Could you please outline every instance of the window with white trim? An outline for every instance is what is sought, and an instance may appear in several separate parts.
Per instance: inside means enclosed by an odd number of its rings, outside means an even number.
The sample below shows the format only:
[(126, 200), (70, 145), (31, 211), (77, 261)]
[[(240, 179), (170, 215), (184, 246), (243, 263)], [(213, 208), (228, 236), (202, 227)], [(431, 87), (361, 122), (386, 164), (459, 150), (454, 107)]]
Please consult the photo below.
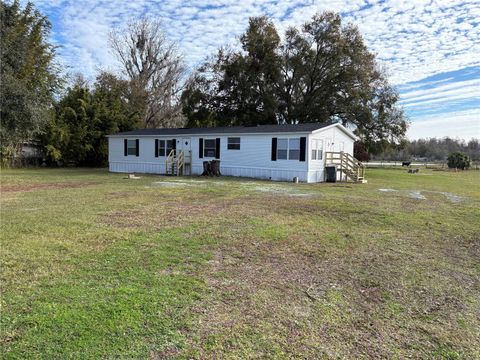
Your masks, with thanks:
[(214, 139), (205, 139), (204, 142), (204, 157), (210, 157), (214, 158), (216, 154), (216, 140)]
[(229, 137), (228, 140), (227, 149), (230, 150), (240, 150), (240, 137)]
[(136, 155), (137, 151), (136, 146), (136, 140), (127, 140), (127, 155)]
[(300, 160), (300, 138), (292, 138), (288, 139), (284, 138), (279, 138), (277, 141), (277, 160)]
[(319, 139), (312, 139), (311, 142), (311, 159), (314, 160), (322, 160), (323, 158), (323, 140)]

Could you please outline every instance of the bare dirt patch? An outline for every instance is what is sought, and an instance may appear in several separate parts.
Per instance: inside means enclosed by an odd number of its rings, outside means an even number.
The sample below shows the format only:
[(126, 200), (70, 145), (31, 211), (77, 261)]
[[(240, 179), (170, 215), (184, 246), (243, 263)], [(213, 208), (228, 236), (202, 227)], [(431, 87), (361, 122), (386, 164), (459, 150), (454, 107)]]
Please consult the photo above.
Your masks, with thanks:
[(98, 184), (98, 182), (62, 182), (60, 183), (39, 183), (15, 185), (2, 185), (1, 192), (9, 193), (16, 192), (30, 192), (40, 190), (51, 190), (58, 189), (75, 188), (79, 188)]
[(200, 223), (207, 224), (215, 221), (220, 217), (226, 214), (230, 216), (235, 213), (242, 213), (245, 206), (245, 200), (237, 199), (227, 199), (221, 200), (206, 197), (200, 199), (192, 200), (187, 197), (181, 198), (162, 199), (162, 201), (150, 203), (145, 205), (123, 211), (118, 211), (106, 214), (100, 218), (100, 222), (117, 228), (128, 229), (142, 228), (155, 229), (176, 228), (174, 227), (183, 226)]
[(428, 198), (423, 194), (430, 194), (434, 195), (438, 194), (443, 195), (446, 199), (452, 203), (459, 203), (467, 199), (466, 198), (452, 193), (446, 192), (427, 190), (399, 190), (387, 188), (380, 188), (379, 191), (383, 193), (392, 193), (410, 197), (411, 198), (421, 200), (425, 200)]
[(191, 184), (185, 182), (173, 181), (156, 181), (158, 182), (153, 182), (152, 185), (162, 187), (181, 187), (190, 186)]
[(265, 185), (263, 186), (256, 186), (252, 189), (256, 190), (254, 191), (271, 193), (277, 195), (291, 196), (306, 197), (310, 197), (315, 195), (317, 194), (306, 192), (302, 192), (301, 189), (297, 189), (292, 187), (284, 187), (272, 185)]

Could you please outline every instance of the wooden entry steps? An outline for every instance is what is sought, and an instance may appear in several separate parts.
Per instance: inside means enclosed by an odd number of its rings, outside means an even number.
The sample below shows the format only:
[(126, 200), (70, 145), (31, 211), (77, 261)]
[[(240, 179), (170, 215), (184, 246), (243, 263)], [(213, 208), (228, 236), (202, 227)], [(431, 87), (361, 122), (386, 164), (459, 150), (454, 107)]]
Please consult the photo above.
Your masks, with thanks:
[(185, 171), (186, 165), (189, 165), (191, 161), (191, 151), (187, 151), (172, 149), (168, 155), (165, 161), (166, 168), (165, 175), (173, 175), (177, 176), (181, 175), (185, 175)]
[(348, 153), (342, 151), (340, 152), (325, 152), (325, 165), (335, 165), (340, 173), (340, 182), (344, 181), (346, 182), (351, 181), (357, 183), (366, 183), (367, 181), (365, 178), (365, 170), (366, 168), (364, 164)]

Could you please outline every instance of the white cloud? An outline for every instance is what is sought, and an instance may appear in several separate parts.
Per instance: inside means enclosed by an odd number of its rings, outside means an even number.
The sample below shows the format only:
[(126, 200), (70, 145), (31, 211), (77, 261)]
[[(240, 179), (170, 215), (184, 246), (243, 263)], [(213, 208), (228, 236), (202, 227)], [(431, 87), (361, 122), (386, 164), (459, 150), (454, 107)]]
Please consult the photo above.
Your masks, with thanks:
[[(71, 72), (80, 72), (92, 80), (99, 68), (113, 69), (118, 65), (108, 47), (108, 33), (113, 27), (125, 25), (128, 20), (146, 14), (162, 20), (168, 37), (178, 44), (190, 69), (194, 68), (221, 46), (235, 44), (248, 25), (248, 19), (252, 16), (267, 15), (272, 19), (281, 34), (289, 26), (299, 26), (312, 17), (317, 11), (332, 10), (341, 12), (345, 21), (352, 22), (358, 25), (370, 50), (376, 53), (379, 63), (386, 66), (391, 82), (400, 86), (402, 103), (409, 112), (417, 110), (432, 113), (437, 107), (445, 110), (447, 103), (452, 105), (447, 111), (461, 107), (464, 101), (479, 99), (480, 82), (478, 78), (470, 80), (445, 79), (426, 82), (420, 81), (433, 75), (480, 66), (480, 0), (332, 0), (328, 1), (314, 0), (196, 0), (185, 2), (178, 0), (33, 0), (53, 21), (53, 32), (63, 46), (59, 52), (64, 64), (69, 66)], [(457, 133), (462, 137), (474, 128), (474, 121), (479, 122), (477, 109), (444, 114), (439, 117), (418, 119), (418, 115), (410, 115), (413, 122), (409, 135), (420, 133), (429, 136)]]
[[(297, 26), (308, 20), (315, 12), (328, 9), (343, 12), (345, 20), (358, 24), (371, 50), (378, 54), (379, 60), (387, 65), (392, 81), (397, 85), (421, 79), (434, 74), (480, 64), (480, 58), (474, 54), (480, 54), (480, 27), (477, 20), (480, 13), (480, 3), (476, 0), (465, 1), (461, 0), (434, 1), (388, 0), (381, 2), (361, 0), (301, 1), (252, 1), (193, 1), (186, 3), (174, 0), (155, 1), (137, 0), (114, 0), (108, 1), (86, 0), (80, 1), (54, 0), (35, 0), (36, 4), (49, 13), (59, 17), (59, 21), (55, 21), (54, 31), (62, 34), (64, 40), (84, 54), (76, 60), (76, 53), (68, 54), (61, 52), (71, 67), (92, 77), (97, 66), (110, 66), (113, 62), (112, 55), (108, 52), (107, 35), (112, 26), (124, 24), (129, 19), (144, 13), (163, 19), (166, 30), (171, 39), (179, 43), (184, 52), (187, 62), (193, 67), (220, 46), (231, 43), (246, 29), (249, 16), (269, 15), (281, 30), (293, 24)], [(92, 58), (85, 66), (85, 52)]]
[(452, 138), (456, 138), (468, 140), (472, 138), (480, 138), (480, 108), (476, 109), (473, 109), (436, 115), (423, 118), (418, 120), (411, 124), (407, 134), (408, 138), (413, 139), (424, 138), (443, 137), (448, 136)]
[(451, 77), (443, 79), (434, 81), (430, 81), (426, 82), (424, 81), (411, 83), (404, 85), (400, 86), (402, 91), (407, 91), (424, 87), (433, 86), (441, 83), (450, 82), (456, 79), (452, 77)]
[(480, 79), (470, 79), (472, 80), (459, 81), (455, 81), (448, 84), (435, 86), (425, 89), (410, 91), (406, 91), (402, 93), (400, 102), (404, 107), (406, 109), (413, 109), (415, 110), (426, 109), (440, 103), (453, 107), (457, 105), (462, 101), (477, 101), (480, 105)]
[(418, 101), (427, 98), (438, 97), (442, 97), (447, 96), (451, 94), (457, 94), (459, 90), (467, 89), (468, 90), (475, 90), (480, 97), (480, 79), (470, 79), (472, 80), (458, 81), (452, 82), (448, 84), (438, 86), (438, 85), (432, 88), (406, 92), (402, 96), (403, 101), (409, 100), (413, 100)]

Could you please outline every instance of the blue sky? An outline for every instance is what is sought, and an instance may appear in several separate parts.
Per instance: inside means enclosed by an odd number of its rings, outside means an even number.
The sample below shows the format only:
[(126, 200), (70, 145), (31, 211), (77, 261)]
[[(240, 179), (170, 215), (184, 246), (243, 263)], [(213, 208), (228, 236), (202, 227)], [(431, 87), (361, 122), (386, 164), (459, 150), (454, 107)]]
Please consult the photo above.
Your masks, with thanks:
[(108, 34), (112, 28), (123, 25), (130, 19), (146, 14), (161, 19), (168, 37), (177, 43), (190, 69), (193, 69), (220, 46), (236, 43), (236, 39), (246, 28), (249, 16), (268, 15), (281, 33), (289, 26), (299, 26), (318, 11), (331, 10), (340, 12), (344, 20), (358, 25), (370, 50), (377, 54), (378, 61), (386, 70), (392, 83), (397, 86), (401, 96), (401, 102), (411, 122), (408, 134), (409, 138), (450, 136), (465, 139), (480, 138), (480, 0), (311, 0), (307, 1), (287, 0), (266, 1), (256, 0), (215, 0), (211, 1), (145, 0), (33, 0), (43, 13), (49, 16), (52, 23), (53, 41), (58, 44), (61, 61), (72, 73), (80, 72), (92, 80), (99, 69), (118, 71), (119, 66), (108, 47)]

